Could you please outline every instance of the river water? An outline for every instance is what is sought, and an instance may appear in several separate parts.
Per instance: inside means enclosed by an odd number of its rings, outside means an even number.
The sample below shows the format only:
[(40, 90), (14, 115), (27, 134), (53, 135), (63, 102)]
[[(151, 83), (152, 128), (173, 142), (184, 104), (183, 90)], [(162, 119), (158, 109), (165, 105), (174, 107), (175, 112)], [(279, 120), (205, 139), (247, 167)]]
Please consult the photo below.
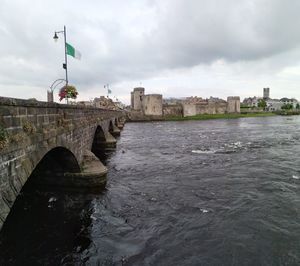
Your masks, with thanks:
[(100, 193), (86, 193), (32, 189), (22, 192), (0, 236), (0, 265), (138, 265), (300, 265), (300, 116), (294, 117), (273, 117), (226, 120), (139, 123), (128, 123), (123, 130), (116, 150), (107, 155), (106, 164), (109, 169), (107, 189)]

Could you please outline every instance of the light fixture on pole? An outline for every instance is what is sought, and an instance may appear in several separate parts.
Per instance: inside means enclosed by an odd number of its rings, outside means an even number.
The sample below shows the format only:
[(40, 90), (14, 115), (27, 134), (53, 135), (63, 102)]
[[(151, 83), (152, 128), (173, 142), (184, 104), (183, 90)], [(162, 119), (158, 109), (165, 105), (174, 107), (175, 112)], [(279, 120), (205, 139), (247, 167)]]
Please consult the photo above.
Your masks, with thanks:
[(64, 41), (65, 57), (65, 63), (63, 63), (63, 68), (65, 69), (66, 75), (66, 79), (65, 77), (66, 83), (66, 87), (68, 84), (68, 79), (67, 62), (67, 50), (66, 33), (66, 26), (64, 26), (64, 30), (62, 31), (55, 31), (54, 37), (53, 38), (56, 43), (58, 39), (58, 35), (57, 34), (63, 33), (64, 35)]

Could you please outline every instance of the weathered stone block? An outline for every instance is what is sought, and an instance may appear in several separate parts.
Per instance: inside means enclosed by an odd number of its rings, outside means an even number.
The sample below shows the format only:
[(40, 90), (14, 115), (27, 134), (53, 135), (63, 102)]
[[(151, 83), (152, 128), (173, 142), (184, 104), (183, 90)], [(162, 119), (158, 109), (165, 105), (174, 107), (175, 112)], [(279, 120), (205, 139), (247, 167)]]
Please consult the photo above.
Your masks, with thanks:
[(11, 112), (10, 108), (5, 106), (0, 106), (0, 115), (3, 116), (11, 116), (12, 115)]
[(13, 116), (12, 119), (12, 125), (10, 126), (14, 127), (21, 126), (21, 121), (20, 117)]
[(28, 107), (27, 110), (27, 114), (30, 115), (36, 115), (38, 113), (38, 109), (33, 107)]
[(44, 120), (43, 124), (45, 125), (49, 124), (49, 117), (50, 116), (46, 115), (44, 116)]
[(19, 107), (19, 115), (27, 115), (27, 108), (23, 107)]
[(11, 115), (7, 116), (3, 116), (2, 119), (3, 123), (5, 127), (12, 127), (13, 125), (13, 119)]
[(44, 123), (44, 115), (39, 114), (38, 116), (37, 114), (37, 125), (40, 126)]

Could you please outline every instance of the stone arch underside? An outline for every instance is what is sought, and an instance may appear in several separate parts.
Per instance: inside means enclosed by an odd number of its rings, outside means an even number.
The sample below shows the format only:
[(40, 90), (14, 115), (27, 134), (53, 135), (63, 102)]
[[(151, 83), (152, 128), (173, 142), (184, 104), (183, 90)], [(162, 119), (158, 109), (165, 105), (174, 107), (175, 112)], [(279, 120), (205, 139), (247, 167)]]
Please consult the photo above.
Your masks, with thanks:
[(62, 180), (66, 173), (80, 173), (81, 169), (76, 157), (71, 151), (64, 147), (55, 147), (46, 153), (36, 166), (32, 172), (27, 182), (32, 182), (44, 185), (61, 185), (66, 183), (66, 180)]
[(109, 122), (109, 131), (108, 129), (109, 133), (113, 134), (114, 130), (114, 123), (112, 121), (111, 119)]
[(106, 147), (106, 137), (104, 131), (101, 126), (97, 126), (96, 130), (95, 131), (93, 140), (92, 147), (91, 151), (96, 154), (98, 154), (104, 152)]

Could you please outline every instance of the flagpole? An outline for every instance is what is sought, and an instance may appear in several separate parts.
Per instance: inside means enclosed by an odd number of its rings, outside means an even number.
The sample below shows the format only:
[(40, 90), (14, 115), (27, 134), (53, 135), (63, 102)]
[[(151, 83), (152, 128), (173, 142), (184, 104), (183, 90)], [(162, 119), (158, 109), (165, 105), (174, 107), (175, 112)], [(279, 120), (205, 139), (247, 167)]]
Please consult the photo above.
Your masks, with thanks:
[(65, 63), (66, 79), (66, 87), (68, 84), (68, 79), (67, 64), (67, 52), (66, 37), (66, 26), (64, 26), (64, 36), (65, 52)]

